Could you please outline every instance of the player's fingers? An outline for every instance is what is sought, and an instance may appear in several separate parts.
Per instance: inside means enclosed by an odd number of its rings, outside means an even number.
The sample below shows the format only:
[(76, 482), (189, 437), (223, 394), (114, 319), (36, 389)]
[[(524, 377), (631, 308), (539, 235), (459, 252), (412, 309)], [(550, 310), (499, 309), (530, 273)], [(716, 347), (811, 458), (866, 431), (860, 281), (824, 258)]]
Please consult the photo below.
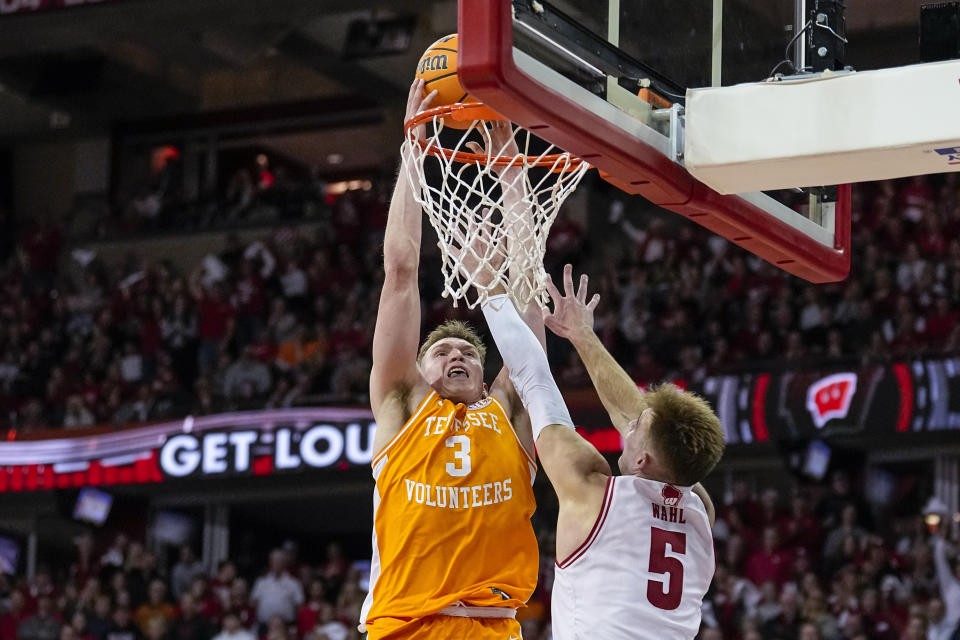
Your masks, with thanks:
[(479, 143), (471, 141), (465, 144), (473, 153), (477, 154), (484, 155), (485, 153), (483, 149)]
[(587, 309), (592, 312), (596, 308), (599, 303), (600, 299), (600, 294), (594, 294), (590, 301), (587, 305)]
[(573, 288), (572, 273), (572, 264), (567, 263), (564, 267), (563, 274), (564, 292), (565, 296), (575, 297), (575, 293)]
[(408, 97), (407, 108), (408, 115), (414, 115), (414, 111), (422, 98), (423, 84), (422, 79), (417, 78), (411, 85)]
[(423, 111), (429, 107), (432, 102), (438, 94), (438, 90), (432, 90), (421, 102), (418, 111)]
[(408, 106), (413, 103), (414, 99), (418, 95), (418, 91), (420, 88), (420, 82), (421, 82), (419, 78), (415, 78), (410, 87), (408, 94)]
[(577, 292), (577, 299), (582, 303), (586, 303), (587, 288), (588, 282), (588, 278), (587, 274), (582, 274), (580, 278), (578, 291)]
[(555, 306), (557, 302), (561, 297), (561, 295), (556, 287), (553, 282), (551, 277), (548, 275), (546, 283), (546, 289), (548, 293), (550, 298), (554, 302)]

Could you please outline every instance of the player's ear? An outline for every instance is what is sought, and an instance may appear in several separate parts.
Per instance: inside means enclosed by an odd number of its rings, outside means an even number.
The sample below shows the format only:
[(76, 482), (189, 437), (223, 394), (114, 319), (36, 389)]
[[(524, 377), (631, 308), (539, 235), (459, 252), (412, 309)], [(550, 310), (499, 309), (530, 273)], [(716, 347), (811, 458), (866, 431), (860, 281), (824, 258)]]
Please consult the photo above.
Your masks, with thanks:
[(482, 398), (486, 398), (488, 395), (488, 387), (487, 383), (484, 382), (482, 385)]
[(641, 448), (636, 464), (636, 468), (640, 471), (646, 472), (650, 470), (653, 464), (653, 460), (651, 455), (649, 451), (643, 450)]

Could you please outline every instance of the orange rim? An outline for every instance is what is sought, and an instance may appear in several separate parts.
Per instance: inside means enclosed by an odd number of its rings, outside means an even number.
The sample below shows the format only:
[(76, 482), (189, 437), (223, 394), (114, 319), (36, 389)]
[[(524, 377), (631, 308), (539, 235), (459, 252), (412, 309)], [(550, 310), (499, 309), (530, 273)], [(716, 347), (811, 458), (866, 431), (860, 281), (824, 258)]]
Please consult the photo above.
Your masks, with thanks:
[[(490, 165), (499, 167), (522, 166), (551, 167), (568, 157), (570, 164), (562, 168), (555, 168), (554, 171), (561, 172), (576, 170), (583, 164), (584, 160), (565, 152), (539, 156), (518, 155), (491, 159), (489, 155), (448, 149), (439, 145), (417, 140), (417, 144), (424, 152), (434, 156), (440, 156), (458, 163)], [(406, 121), (404, 128), (406, 135), (413, 128), (431, 121), (436, 117), (448, 116), (457, 121), (492, 120), (506, 120), (483, 103), (456, 103), (432, 108), (419, 113)]]

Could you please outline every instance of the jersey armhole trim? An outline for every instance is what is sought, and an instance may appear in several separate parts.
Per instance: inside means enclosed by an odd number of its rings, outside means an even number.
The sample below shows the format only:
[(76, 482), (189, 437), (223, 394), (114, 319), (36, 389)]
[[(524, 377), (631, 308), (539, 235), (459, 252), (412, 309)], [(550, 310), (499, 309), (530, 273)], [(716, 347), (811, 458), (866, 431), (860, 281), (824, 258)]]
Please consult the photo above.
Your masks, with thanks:
[(566, 569), (583, 555), (597, 538), (605, 521), (611, 505), (613, 497), (614, 477), (611, 476), (607, 479), (604, 498), (601, 509), (597, 516), (594, 525), (586, 539), (580, 546), (563, 561), (557, 561), (556, 564), (559, 569)]
[(383, 458), (405, 432), (417, 419), (427, 406), (432, 399), (436, 392), (432, 387), (430, 391), (421, 402), (418, 408), (401, 429), (382, 449), (371, 462), (371, 467), (376, 467), (381, 458)]
[(505, 417), (512, 433), (521, 449), (532, 466), (535, 474), (538, 467), (536, 460), (526, 448), (520, 439), (508, 414), (499, 399), (491, 395), (490, 397), (492, 401), (496, 403)]

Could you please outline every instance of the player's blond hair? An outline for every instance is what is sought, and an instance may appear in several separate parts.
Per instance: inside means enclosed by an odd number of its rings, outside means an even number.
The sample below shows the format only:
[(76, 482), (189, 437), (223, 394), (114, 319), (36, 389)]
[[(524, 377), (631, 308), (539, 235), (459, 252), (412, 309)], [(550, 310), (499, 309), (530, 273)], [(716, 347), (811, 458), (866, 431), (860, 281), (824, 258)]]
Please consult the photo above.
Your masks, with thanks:
[(718, 418), (707, 402), (695, 393), (683, 391), (672, 384), (662, 384), (647, 391), (644, 395), (645, 404), (654, 411), (649, 433), (653, 444), (671, 477), (671, 481), (682, 486), (691, 486), (702, 480), (715, 466), (722, 456), (725, 447), (723, 431)]
[(420, 363), (432, 345), (441, 340), (448, 338), (457, 338), (468, 342), (477, 350), (481, 364), (485, 362), (486, 348), (483, 342), (478, 335), (468, 323), (457, 320), (448, 320), (437, 327), (429, 334), (419, 350), (416, 362)]

